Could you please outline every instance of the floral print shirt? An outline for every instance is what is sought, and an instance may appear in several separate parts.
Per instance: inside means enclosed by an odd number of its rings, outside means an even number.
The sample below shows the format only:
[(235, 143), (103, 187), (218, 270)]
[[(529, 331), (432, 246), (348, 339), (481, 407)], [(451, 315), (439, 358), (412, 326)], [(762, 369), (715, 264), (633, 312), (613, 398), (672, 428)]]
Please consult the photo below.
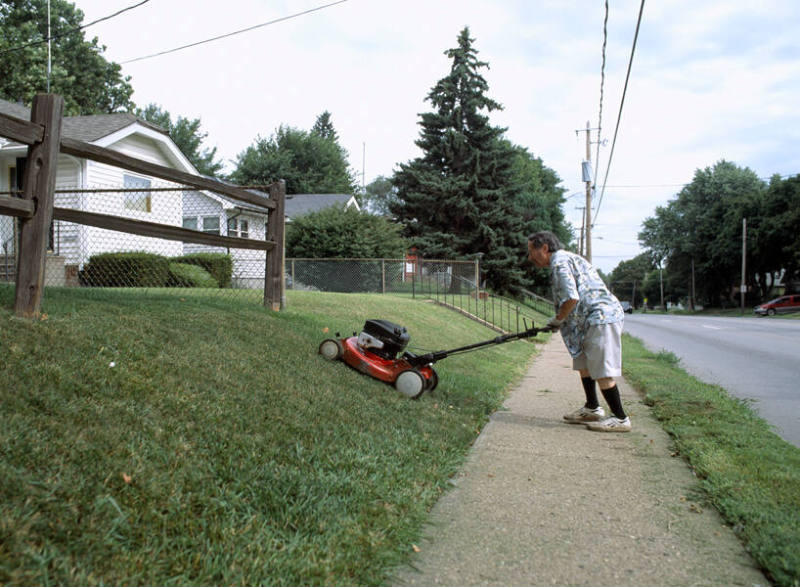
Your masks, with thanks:
[(594, 325), (620, 322), (624, 321), (624, 312), (618, 300), (607, 288), (595, 269), (583, 257), (564, 250), (559, 250), (551, 254), (551, 282), (553, 298), (557, 310), (568, 299), (577, 299), (578, 303), (562, 324), (560, 330), (566, 346), (572, 357), (578, 357), (582, 352), (583, 340), (589, 326)]

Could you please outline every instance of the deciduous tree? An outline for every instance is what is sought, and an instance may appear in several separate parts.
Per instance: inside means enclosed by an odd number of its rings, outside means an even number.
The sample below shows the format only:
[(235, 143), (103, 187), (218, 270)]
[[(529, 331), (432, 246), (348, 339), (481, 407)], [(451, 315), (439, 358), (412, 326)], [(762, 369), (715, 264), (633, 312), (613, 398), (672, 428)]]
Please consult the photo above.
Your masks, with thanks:
[(287, 126), (281, 125), (269, 139), (258, 137), (254, 144), (238, 155), (236, 168), (230, 178), (240, 184), (267, 184), (275, 180), (285, 179), (287, 194), (308, 193), (342, 193), (355, 194), (357, 190), (357, 183), (347, 161), (347, 153), (331, 135), (327, 138), (314, 130), (310, 132)]
[(142, 118), (166, 130), (173, 141), (201, 174), (217, 177), (223, 166), (222, 161), (215, 161), (216, 147), (209, 149), (202, 149), (201, 145), (209, 133), (201, 132), (200, 128), (201, 120), (196, 118), (192, 120), (179, 116), (174, 122), (170, 113), (155, 104), (150, 104), (143, 109), (137, 109), (135, 113)]
[[(86, 41), (82, 28), (84, 14), (73, 3), (62, 0), (50, 0), (51, 63), (50, 92), (62, 95), (65, 102), (64, 115), (99, 114), (133, 110), (131, 96), (133, 92), (129, 77), (122, 76), (120, 65), (106, 60), (102, 55), (105, 50), (96, 37)], [(0, 6), (0, 97), (10, 101), (20, 101), (29, 106), (35, 94), (47, 91), (47, 0), (4, 0)]]

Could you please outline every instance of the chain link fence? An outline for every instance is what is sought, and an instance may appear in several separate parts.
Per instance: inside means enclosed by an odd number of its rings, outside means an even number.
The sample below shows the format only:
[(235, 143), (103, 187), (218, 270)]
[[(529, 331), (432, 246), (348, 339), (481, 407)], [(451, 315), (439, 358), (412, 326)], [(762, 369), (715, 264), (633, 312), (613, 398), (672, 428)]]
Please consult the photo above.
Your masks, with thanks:
[(327, 259), (286, 258), (287, 283), (291, 289), (302, 289), (320, 291), (350, 293), (389, 293), (428, 296), (442, 287), (467, 287), (466, 283), (475, 283), (477, 265), (474, 261), (442, 260), (341, 258)]
[[(50, 231), (44, 281), (45, 287), (140, 288), (199, 288), (228, 295), (264, 290), (266, 255), (264, 250), (237, 249), (143, 236), (54, 219)], [(219, 194), (163, 183), (159, 184), (149, 178), (124, 174), (124, 185), (98, 185), (80, 188), (60, 182), (56, 183), (55, 207), (109, 215), (184, 228), (206, 234), (265, 240), (268, 209), (236, 201)], [(0, 216), (0, 283), (15, 281), (19, 235), (18, 220), (9, 216)]]
[(289, 258), (286, 260), (287, 282), (289, 289), (331, 292), (397, 294), (429, 299), (463, 312), (503, 331), (516, 332), (542, 322), (542, 315), (552, 315), (553, 307), (552, 301), (522, 289), (518, 300), (495, 295), (477, 286), (480, 268), (477, 261), (406, 259), (323, 259)]

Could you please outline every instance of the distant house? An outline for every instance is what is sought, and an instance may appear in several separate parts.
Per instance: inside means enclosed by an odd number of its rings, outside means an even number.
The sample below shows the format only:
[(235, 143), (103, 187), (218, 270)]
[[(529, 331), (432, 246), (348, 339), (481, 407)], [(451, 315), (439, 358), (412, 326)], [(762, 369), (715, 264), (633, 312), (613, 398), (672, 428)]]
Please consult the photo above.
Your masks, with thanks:
[[(240, 203), (219, 195), (196, 191), (112, 191), (120, 189), (179, 187), (162, 180), (134, 173), (112, 166), (61, 154), (58, 159), (56, 182), (55, 206), (126, 217), (195, 229), (210, 233), (264, 240), (267, 210), (253, 205)], [(193, 174), (198, 172), (163, 129), (131, 114), (113, 114), (67, 117), (63, 119), (62, 136), (114, 150), (136, 158)], [(139, 236), (65, 222), (55, 221), (50, 240), (50, 255), (65, 265), (66, 283), (76, 283), (78, 272), (92, 255), (103, 252), (146, 251), (168, 256), (178, 256), (204, 248), (175, 241)], [(28, 146), (0, 139), (0, 191), (20, 189)], [(16, 233), (13, 218), (0, 216), (0, 266), (8, 266), (8, 258), (13, 259)], [(251, 264), (251, 257), (261, 257), (255, 272), (262, 285), (264, 277), (264, 251), (231, 251), (234, 261), (234, 273), (250, 273), (242, 268)], [(26, 120), (30, 119), (30, 108), (0, 99), (0, 112)], [(48, 275), (47, 284), (60, 285), (62, 281)]]
[(346, 207), (354, 207), (360, 211), (360, 207), (355, 197), (350, 194), (295, 194), (286, 196), (285, 211), (286, 218), (289, 222), (294, 218), (311, 212), (315, 212), (334, 205), (343, 205)]

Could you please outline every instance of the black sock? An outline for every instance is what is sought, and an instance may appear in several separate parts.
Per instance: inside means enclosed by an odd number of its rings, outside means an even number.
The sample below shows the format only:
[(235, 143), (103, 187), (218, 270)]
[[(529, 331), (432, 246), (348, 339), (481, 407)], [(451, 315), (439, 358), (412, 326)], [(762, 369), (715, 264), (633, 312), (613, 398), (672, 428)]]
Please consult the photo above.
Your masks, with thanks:
[(595, 409), (599, 407), (599, 403), (594, 380), (590, 377), (582, 377), (581, 379), (586, 397), (586, 402), (585, 407), (589, 409)]
[(607, 389), (601, 389), (604, 399), (615, 416), (620, 419), (623, 419), (627, 417), (623, 408), (618, 388), (616, 384), (612, 387)]

